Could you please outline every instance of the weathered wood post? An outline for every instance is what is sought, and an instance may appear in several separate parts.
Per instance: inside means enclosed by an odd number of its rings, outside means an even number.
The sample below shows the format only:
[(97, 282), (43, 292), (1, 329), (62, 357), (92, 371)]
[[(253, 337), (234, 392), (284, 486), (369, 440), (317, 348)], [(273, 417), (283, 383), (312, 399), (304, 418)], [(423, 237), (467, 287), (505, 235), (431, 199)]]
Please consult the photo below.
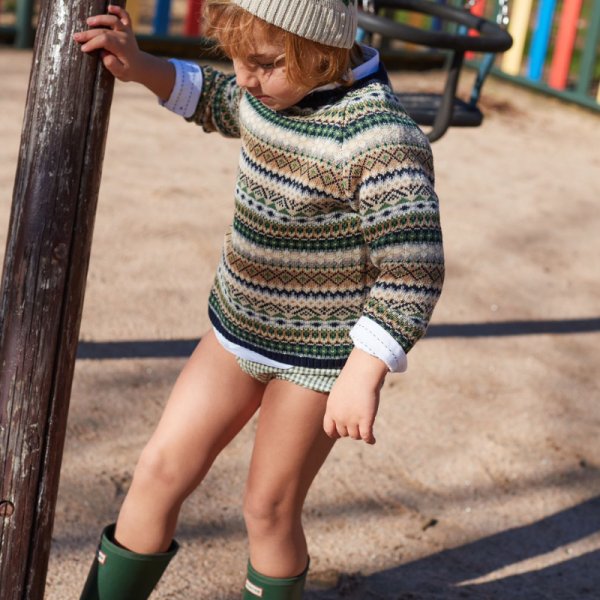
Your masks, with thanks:
[(107, 11), (107, 0), (46, 0), (40, 15), (27, 100), (4, 266), (0, 304), (0, 597), (4, 600), (43, 600), (72, 381), (113, 85), (114, 80), (96, 56), (86, 56), (72, 39), (73, 32), (86, 29), (85, 18)]

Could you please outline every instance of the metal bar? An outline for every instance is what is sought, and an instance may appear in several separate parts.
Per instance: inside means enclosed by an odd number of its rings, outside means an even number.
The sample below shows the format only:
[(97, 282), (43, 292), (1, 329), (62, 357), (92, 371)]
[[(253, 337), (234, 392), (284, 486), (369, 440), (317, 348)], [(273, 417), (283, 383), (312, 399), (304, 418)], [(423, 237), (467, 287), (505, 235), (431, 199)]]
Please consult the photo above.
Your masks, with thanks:
[[(564, 101), (573, 103), (585, 108), (593, 110), (595, 112), (600, 112), (600, 97), (596, 100), (587, 95), (580, 94), (575, 91), (563, 90), (556, 90), (541, 82), (535, 82), (521, 76), (512, 76), (497, 68), (493, 67), (490, 74), (506, 81), (514, 83), (518, 85)], [(465, 64), (466, 67), (471, 68), (478, 69), (481, 64), (477, 61), (473, 61)]]
[(461, 67), (464, 59), (464, 52), (457, 51), (452, 54), (452, 62), (448, 73), (446, 85), (443, 95), (441, 104), (435, 119), (432, 130), (427, 135), (429, 141), (433, 143), (442, 137), (450, 126), (452, 119), (454, 107), (454, 100), (459, 79)]
[(587, 96), (593, 75), (597, 54), (597, 49), (600, 36), (600, 0), (595, 0), (594, 2), (586, 37), (581, 66), (576, 90), (576, 92)]
[(34, 0), (18, 0), (16, 6), (16, 30), (15, 47), (20, 48), (30, 48), (33, 46), (34, 38), (34, 31), (32, 26), (32, 22), (34, 7)]

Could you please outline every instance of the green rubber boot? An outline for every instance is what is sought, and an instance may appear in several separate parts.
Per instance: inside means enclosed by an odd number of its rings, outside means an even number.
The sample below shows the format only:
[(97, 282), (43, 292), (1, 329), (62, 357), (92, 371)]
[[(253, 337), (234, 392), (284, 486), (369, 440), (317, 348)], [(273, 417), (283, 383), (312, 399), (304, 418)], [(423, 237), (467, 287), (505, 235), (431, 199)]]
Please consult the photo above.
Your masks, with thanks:
[(171, 560), (178, 550), (179, 546), (174, 539), (168, 551), (164, 553), (148, 554), (137, 554), (124, 549), (114, 543), (114, 533), (116, 524), (111, 524), (104, 529), (99, 547), (84, 587), (80, 600), (147, 600)]
[(243, 600), (256, 600), (257, 597), (263, 600), (302, 600), (304, 586), (310, 563), (310, 558), (307, 565), (303, 573), (298, 576), (290, 578), (273, 578), (267, 577), (255, 571), (249, 560)]

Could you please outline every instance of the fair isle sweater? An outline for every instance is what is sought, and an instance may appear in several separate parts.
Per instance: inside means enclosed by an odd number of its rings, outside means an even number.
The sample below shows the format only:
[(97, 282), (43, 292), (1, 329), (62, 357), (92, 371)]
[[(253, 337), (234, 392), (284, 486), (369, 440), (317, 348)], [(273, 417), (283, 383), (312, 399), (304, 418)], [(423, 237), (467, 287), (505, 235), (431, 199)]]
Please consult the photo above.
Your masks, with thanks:
[[(425, 332), (442, 287), (444, 270), (438, 200), (434, 190), (433, 160), (428, 140), (400, 106), (383, 68), (350, 86), (313, 92), (291, 108), (276, 113), (236, 85), (235, 76), (187, 63), (188, 75), (198, 68), (199, 102), (185, 117), (205, 130), (243, 139), (236, 187), (234, 222), (226, 234), (223, 252), (209, 300), (209, 317), (219, 337), (233, 345), (280, 364), (317, 368), (342, 368), (355, 345), (385, 361), (392, 372), (405, 370), (405, 355)], [(187, 67), (177, 64), (178, 80)], [(174, 108), (180, 99), (170, 102)]]

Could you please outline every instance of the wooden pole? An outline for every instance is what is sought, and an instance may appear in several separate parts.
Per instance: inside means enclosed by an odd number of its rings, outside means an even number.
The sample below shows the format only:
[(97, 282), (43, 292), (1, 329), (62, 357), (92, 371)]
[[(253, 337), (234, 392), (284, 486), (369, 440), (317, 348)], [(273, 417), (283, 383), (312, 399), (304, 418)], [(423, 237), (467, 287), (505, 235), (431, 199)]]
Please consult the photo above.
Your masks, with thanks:
[(107, 11), (107, 0), (45, 0), (39, 20), (18, 163), (0, 297), (0, 592), (1, 600), (43, 600), (54, 516), (85, 286), (114, 79), (95, 56), (84, 55), (71, 37), (75, 31), (86, 29), (85, 18)]

